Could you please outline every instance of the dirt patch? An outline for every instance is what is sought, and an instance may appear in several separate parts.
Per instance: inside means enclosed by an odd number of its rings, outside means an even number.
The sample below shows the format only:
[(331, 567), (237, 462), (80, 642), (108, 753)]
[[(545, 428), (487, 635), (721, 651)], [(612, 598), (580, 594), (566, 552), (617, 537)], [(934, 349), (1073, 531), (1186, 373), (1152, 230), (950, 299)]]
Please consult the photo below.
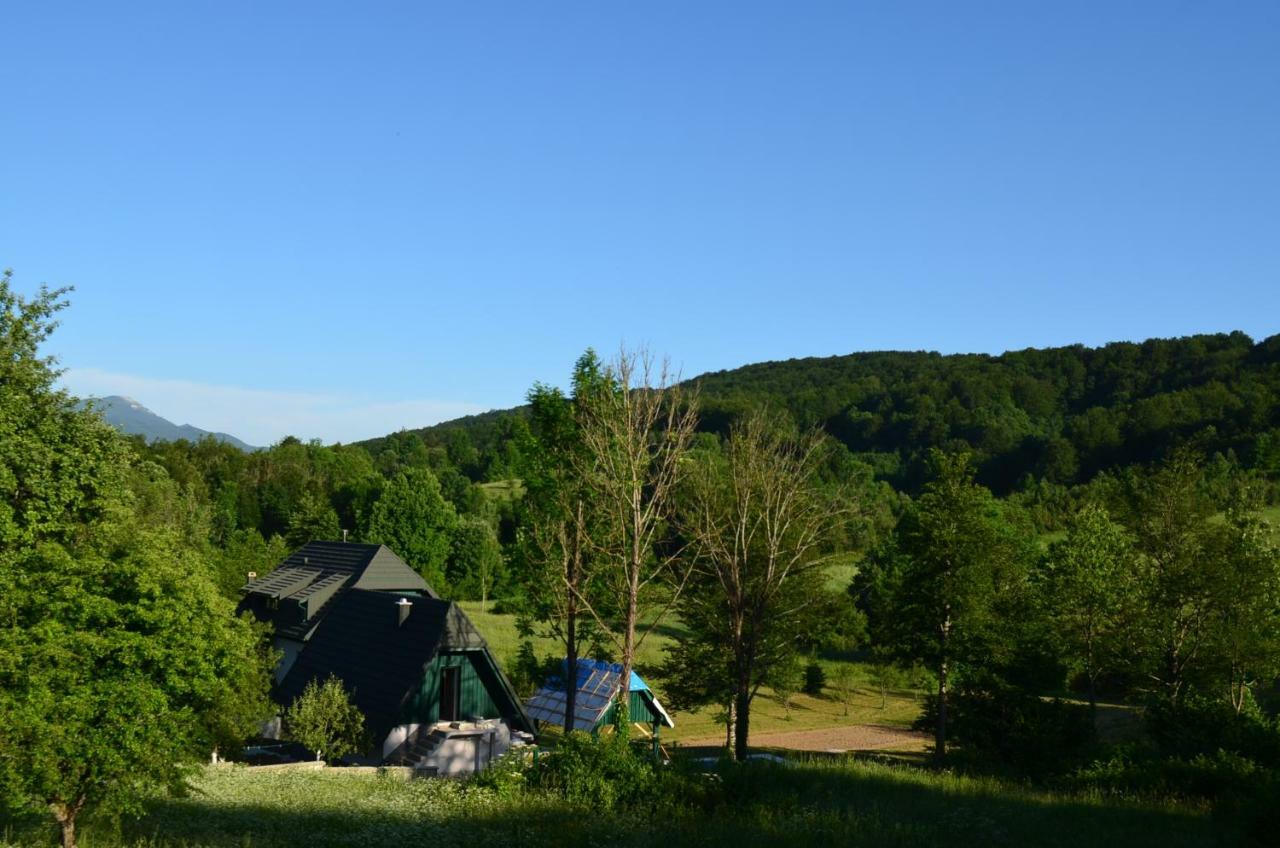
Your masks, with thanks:
[[(751, 748), (769, 747), (803, 751), (838, 752), (881, 751), (887, 750), (916, 751), (924, 750), (930, 743), (930, 737), (924, 733), (880, 725), (851, 725), (795, 731), (769, 732), (751, 735)], [(682, 740), (681, 747), (722, 746), (725, 737)]]

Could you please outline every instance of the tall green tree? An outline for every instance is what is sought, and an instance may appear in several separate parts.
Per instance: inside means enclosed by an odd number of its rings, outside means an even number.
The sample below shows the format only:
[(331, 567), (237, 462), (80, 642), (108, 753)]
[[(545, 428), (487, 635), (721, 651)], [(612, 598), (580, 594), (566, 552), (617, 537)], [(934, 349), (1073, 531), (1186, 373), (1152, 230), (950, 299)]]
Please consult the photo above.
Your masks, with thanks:
[(305, 492), (289, 512), (286, 539), (291, 546), (300, 546), (314, 540), (331, 541), (341, 538), (338, 514), (326, 497), (310, 492)]
[(1259, 683), (1273, 681), (1280, 676), (1280, 553), (1274, 529), (1258, 512), (1259, 503), (1257, 489), (1243, 486), (1231, 498), (1221, 532), (1221, 541), (1217, 548), (1224, 571), (1218, 590), (1218, 612), (1213, 627), (1213, 661), (1225, 681), (1227, 697), (1238, 715), (1250, 700), (1253, 688)]
[(504, 579), (506, 569), (502, 550), (492, 526), (487, 520), (468, 515), (460, 518), (454, 534), (452, 552), (448, 567), (448, 579), (456, 597), (479, 598), (483, 611), (496, 586)]
[(94, 415), (51, 387), (57, 371), (37, 350), (51, 332), (61, 293), (44, 291), (30, 301), (13, 294), (7, 273), (0, 283), (0, 571), (0, 786), (9, 802), (49, 812), (58, 823), (63, 846), (75, 846), (78, 816), (93, 806), (129, 813), (155, 788), (180, 786), (186, 767), (219, 746), (236, 745), (269, 710), (266, 694), (269, 679), (261, 635), (214, 587), (186, 510), (156, 509), (156, 493), (163, 482), (152, 467), (137, 475), (127, 444)]
[(1146, 677), (1159, 693), (1175, 709), (1190, 687), (1206, 686), (1213, 673), (1211, 657), (1229, 563), (1222, 555), (1222, 526), (1212, 520), (1218, 506), (1205, 482), (1203, 465), (1194, 454), (1183, 451), (1148, 474), (1131, 473), (1126, 483), (1125, 524), (1132, 529), (1139, 554), (1137, 581), (1142, 588), (1141, 605), (1130, 657), (1136, 672)]
[(385, 544), (402, 557), (437, 591), (447, 591), (446, 567), (457, 522), (456, 509), (443, 497), (437, 477), (428, 469), (408, 468), (391, 479), (373, 506), (364, 537), (368, 542)]
[(593, 596), (599, 601), (597, 546), (603, 530), (598, 514), (591, 507), (591, 492), (585, 475), (590, 466), (580, 428), (585, 403), (601, 388), (604, 368), (594, 352), (589, 350), (575, 363), (572, 397), (566, 397), (559, 389), (538, 383), (529, 391), (530, 422), (517, 453), (526, 492), (517, 547), (519, 577), (523, 592), (520, 625), (526, 633), (541, 630), (562, 646), (565, 660), (565, 728), (574, 727), (577, 666), (581, 651), (598, 633), (597, 623), (590, 613)]
[(1126, 531), (1112, 520), (1104, 506), (1089, 503), (1069, 521), (1064, 539), (1052, 544), (1039, 585), (1043, 606), (1067, 656), (1078, 665), (1087, 682), (1091, 715), (1096, 719), (1097, 685), (1102, 675), (1119, 667), (1133, 618), (1136, 614), (1138, 593), (1136, 553)]
[(941, 759), (946, 753), (949, 694), (954, 674), (967, 665), (986, 665), (1004, 640), (995, 638), (1004, 622), (1001, 605), (1024, 594), (1027, 546), (987, 489), (976, 484), (968, 455), (933, 452), (934, 477), (903, 515), (891, 542), (859, 576), (857, 588), (867, 606), (874, 640), (901, 660), (925, 663), (936, 675), (935, 755)]

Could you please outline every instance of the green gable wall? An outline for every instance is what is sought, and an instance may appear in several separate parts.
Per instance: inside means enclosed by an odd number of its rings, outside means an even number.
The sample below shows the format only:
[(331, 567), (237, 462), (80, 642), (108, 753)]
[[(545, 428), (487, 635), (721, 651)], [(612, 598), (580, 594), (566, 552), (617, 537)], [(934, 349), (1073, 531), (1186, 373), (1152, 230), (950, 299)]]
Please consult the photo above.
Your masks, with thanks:
[(503, 714), (490, 694), (490, 686), (497, 684), (480, 652), (463, 652), (439, 652), (429, 665), (418, 689), (409, 700), (406, 708), (405, 723), (432, 724), (439, 720), (439, 701), (441, 681), (441, 669), (448, 667), (460, 667), (460, 718), (465, 719), (473, 716), (484, 718), (503, 718)]
[[(632, 723), (651, 724), (660, 720), (659, 716), (650, 708), (643, 692), (639, 691), (629, 692), (628, 705), (629, 718)], [(605, 713), (597, 725), (599, 727), (613, 724), (617, 708), (615, 702)]]

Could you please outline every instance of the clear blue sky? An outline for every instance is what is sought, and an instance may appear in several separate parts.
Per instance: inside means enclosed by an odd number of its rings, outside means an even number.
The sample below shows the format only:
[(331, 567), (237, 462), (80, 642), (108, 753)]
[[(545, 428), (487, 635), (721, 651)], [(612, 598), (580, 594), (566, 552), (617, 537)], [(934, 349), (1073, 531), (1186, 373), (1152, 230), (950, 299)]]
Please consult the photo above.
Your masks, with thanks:
[(986, 351), (1241, 329), (1257, 338), (1280, 332), (1280, 2), (918, 3), (511, 2), (311, 3), (7, 3), (0, 13), (4, 68), (0, 86), (0, 264), (15, 268), (17, 286), (75, 284), (74, 306), (52, 343), (76, 392), (126, 392), (165, 416), (267, 442), (285, 435), (352, 440), (473, 410), (516, 405), (534, 380), (562, 382), (582, 349), (642, 342), (669, 354), (687, 375), (756, 361), (887, 348)]

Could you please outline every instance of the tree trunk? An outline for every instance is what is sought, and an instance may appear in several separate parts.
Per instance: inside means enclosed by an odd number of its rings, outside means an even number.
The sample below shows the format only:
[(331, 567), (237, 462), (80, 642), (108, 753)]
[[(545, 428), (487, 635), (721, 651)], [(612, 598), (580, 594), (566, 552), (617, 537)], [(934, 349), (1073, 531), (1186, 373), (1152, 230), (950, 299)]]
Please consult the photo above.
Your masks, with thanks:
[(735, 728), (735, 709), (732, 697), (726, 707), (726, 736), (725, 749), (726, 753), (731, 753), (733, 749)]
[(1097, 705), (1096, 680), (1094, 674), (1088, 675), (1088, 695), (1090, 715), (1090, 725), (1092, 734), (1097, 736)]
[(940, 761), (945, 758), (946, 748), (946, 730), (948, 715), (948, 690), (947, 686), (948, 664), (944, 658), (939, 665), (938, 709), (937, 722), (935, 730), (935, 758)]
[(948, 651), (949, 633), (951, 625), (950, 609), (948, 608), (940, 629), (939, 638), (938, 693), (938, 711), (937, 724), (935, 730), (935, 758), (940, 762), (946, 758), (946, 734), (948, 715)]
[(750, 695), (749, 686), (739, 683), (739, 690), (735, 695), (734, 742), (734, 759), (740, 762), (745, 761), (748, 755)]
[(615, 724), (616, 730), (624, 739), (629, 736), (630, 728), (629, 705), (629, 684), (634, 660), (636, 623), (638, 615), (638, 607), (637, 603), (639, 591), (638, 579), (634, 576), (630, 582), (630, 590), (627, 602), (621, 676), (619, 683)]
[(77, 844), (75, 821), (84, 801), (81, 799), (73, 804), (51, 803), (50, 808), (60, 828), (60, 845), (64, 848), (76, 848)]
[(569, 733), (574, 729), (576, 702), (576, 683), (577, 661), (576, 628), (576, 610), (571, 607), (566, 621), (566, 662), (565, 677), (566, 695), (564, 724), (565, 732)]
[(576, 594), (581, 576), (582, 540), (584, 524), (584, 503), (580, 497), (576, 504), (576, 514), (573, 526), (572, 547), (566, 544), (567, 553), (564, 561), (566, 581), (569, 590), (566, 600), (566, 664), (565, 673), (566, 697), (564, 730), (566, 734), (573, 730), (576, 716), (576, 685), (578, 652), (576, 626), (580, 603)]

